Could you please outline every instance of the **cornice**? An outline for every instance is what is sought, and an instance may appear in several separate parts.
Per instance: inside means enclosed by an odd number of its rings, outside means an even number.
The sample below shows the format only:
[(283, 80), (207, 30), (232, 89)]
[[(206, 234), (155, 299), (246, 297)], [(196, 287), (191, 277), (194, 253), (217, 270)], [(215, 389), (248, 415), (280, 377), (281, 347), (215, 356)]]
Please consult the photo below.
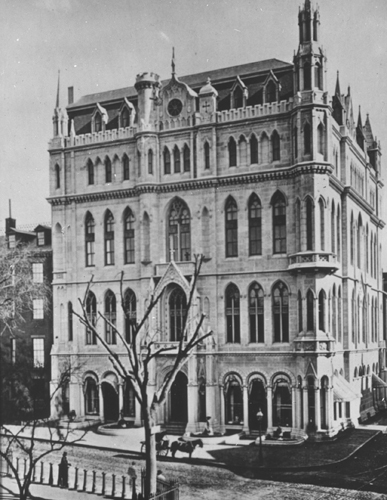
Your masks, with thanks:
[(328, 163), (314, 163), (306, 162), (297, 164), (291, 167), (279, 168), (259, 172), (231, 175), (227, 176), (202, 179), (193, 179), (171, 183), (158, 184), (154, 183), (141, 184), (132, 188), (103, 191), (92, 193), (72, 194), (47, 198), (47, 201), (53, 206), (94, 202), (107, 200), (133, 198), (143, 194), (154, 193), (158, 194), (185, 191), (191, 191), (231, 186), (232, 185), (241, 185), (261, 183), (266, 181), (291, 179), (306, 174), (332, 174), (332, 166)]

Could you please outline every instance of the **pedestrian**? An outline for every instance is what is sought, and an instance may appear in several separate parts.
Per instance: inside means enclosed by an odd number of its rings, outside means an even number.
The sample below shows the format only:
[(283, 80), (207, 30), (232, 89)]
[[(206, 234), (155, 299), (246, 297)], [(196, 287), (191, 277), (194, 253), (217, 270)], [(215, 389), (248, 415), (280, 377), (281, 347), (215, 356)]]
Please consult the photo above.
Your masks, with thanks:
[(64, 488), (68, 488), (68, 468), (71, 464), (68, 463), (67, 456), (67, 452), (64, 452), (59, 466), (59, 482), (58, 480), (59, 487)]

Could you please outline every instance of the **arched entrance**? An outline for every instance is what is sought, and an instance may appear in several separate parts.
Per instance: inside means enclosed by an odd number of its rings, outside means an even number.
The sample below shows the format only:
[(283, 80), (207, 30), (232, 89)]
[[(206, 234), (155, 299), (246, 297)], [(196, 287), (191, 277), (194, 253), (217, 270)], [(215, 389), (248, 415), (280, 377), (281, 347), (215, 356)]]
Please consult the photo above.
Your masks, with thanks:
[(102, 387), (104, 410), (104, 417), (105, 421), (118, 421), (119, 415), (119, 406), (118, 395), (113, 387), (110, 383), (106, 382), (102, 382)]
[(267, 429), (267, 404), (266, 393), (264, 385), (262, 380), (256, 378), (251, 380), (249, 386), (249, 407), (248, 422), (250, 430), (259, 430), (259, 424), (256, 416), (259, 410), (261, 410), (263, 414), (261, 429)]
[(188, 382), (185, 374), (179, 371), (174, 381), (171, 388), (170, 395), (170, 422), (182, 422), (186, 423), (188, 421), (187, 398), (187, 386)]

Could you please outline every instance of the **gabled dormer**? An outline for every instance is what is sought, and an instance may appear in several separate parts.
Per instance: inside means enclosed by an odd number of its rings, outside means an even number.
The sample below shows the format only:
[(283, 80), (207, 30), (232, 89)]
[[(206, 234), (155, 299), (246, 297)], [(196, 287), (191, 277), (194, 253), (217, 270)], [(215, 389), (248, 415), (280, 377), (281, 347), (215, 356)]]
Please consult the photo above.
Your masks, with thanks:
[(279, 102), (279, 95), (281, 90), (281, 86), (278, 79), (275, 75), (271, 69), (270, 72), (265, 81), (263, 85), (263, 103)]
[(107, 122), (108, 122), (108, 114), (105, 108), (104, 108), (98, 103), (96, 103), (94, 111), (92, 115), (91, 122), (91, 129), (94, 134), (94, 132), (99, 133), (97, 132), (105, 131)]
[(51, 228), (48, 226), (43, 225), (39, 225), (34, 228), (34, 231), (36, 235), (36, 243), (38, 247), (51, 245)]
[(242, 108), (246, 107), (246, 103), (248, 98), (248, 88), (244, 83), (239, 76), (237, 76), (230, 91), (230, 97), (231, 109), (235, 109)]
[(136, 111), (134, 106), (125, 96), (119, 111), (118, 122), (118, 127), (121, 128), (133, 127), (135, 120), (136, 115)]

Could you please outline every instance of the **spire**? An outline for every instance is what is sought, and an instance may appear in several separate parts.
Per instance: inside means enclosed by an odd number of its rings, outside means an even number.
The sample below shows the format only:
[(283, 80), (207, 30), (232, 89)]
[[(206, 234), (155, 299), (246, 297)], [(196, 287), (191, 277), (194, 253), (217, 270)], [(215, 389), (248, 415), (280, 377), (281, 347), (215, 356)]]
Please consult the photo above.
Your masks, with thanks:
[(336, 82), (335, 95), (340, 98), (341, 98), (340, 84), (339, 81), (339, 71), (337, 71), (337, 78)]
[(58, 78), (57, 95), (56, 104), (56, 108), (59, 108), (60, 102), (59, 104), (60, 88), (60, 70), (58, 70)]
[(175, 55), (174, 46), (172, 49), (172, 60), (171, 64), (172, 68), (172, 76), (175, 76)]
[(358, 127), (362, 130), (363, 126), (362, 124), (361, 111), (361, 106), (359, 105), (358, 119), (357, 126)]

